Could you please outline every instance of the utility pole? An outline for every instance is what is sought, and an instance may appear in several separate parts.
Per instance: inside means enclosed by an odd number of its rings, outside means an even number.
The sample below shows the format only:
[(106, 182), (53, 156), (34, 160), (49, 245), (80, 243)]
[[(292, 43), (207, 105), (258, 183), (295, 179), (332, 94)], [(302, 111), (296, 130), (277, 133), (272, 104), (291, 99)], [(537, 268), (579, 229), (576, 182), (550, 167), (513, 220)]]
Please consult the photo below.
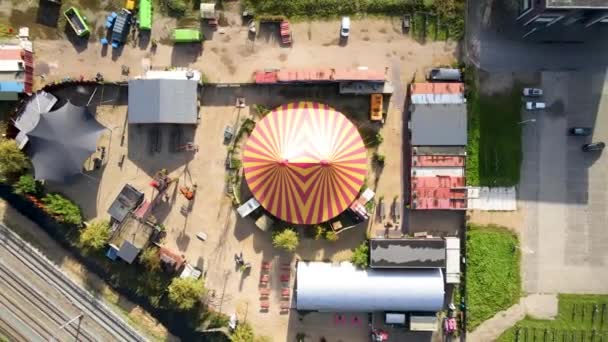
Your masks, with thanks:
[[(78, 319), (77, 332), (75, 341), (78, 341), (80, 326), (80, 324), (84, 315), (85, 314), (81, 313), (80, 314), (66, 322), (58, 328), (57, 333), (58, 333), (65, 328)], [(53, 342), (58, 341), (55, 337), (56, 336), (52, 336), (49, 342)]]

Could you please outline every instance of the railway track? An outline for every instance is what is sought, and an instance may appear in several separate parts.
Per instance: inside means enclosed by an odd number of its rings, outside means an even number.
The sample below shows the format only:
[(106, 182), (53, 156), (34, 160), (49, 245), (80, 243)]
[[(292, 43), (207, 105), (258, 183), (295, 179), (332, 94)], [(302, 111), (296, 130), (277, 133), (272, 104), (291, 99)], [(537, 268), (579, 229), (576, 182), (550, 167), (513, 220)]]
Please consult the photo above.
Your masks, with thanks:
[(118, 341), (147, 341), (144, 337), (136, 331), (114, 313), (102, 302), (94, 297), (87, 291), (73, 282), (60, 270), (39, 252), (6, 227), (0, 224), (0, 245), (22, 263), (25, 267), (38, 276), (47, 283), (52, 285), (82, 312), (86, 317), (91, 319), (111, 335)]
[[(0, 294), (0, 297), (4, 297), (3, 303), (10, 303), (13, 307), (12, 312), (16, 313), (19, 312), (20, 317), (26, 316), (21, 320), (36, 324), (29, 324), (30, 328), (36, 331), (39, 335), (49, 339), (53, 338), (57, 334), (60, 327), (72, 318), (47, 299), (44, 295), (35, 289), (18, 275), (12, 272), (0, 261), (0, 278), (2, 281), (2, 285), (8, 287), (14, 293), (18, 295), (20, 300), (16, 303), (15, 298), (11, 298), (4, 293)], [(96, 339), (82, 327), (69, 325), (62, 329), (62, 334), (66, 334), (73, 337), (77, 341), (96, 341)], [(25, 302), (29, 303), (45, 317), (53, 323), (50, 326), (43, 323), (35, 313), (25, 311), (22, 306)]]

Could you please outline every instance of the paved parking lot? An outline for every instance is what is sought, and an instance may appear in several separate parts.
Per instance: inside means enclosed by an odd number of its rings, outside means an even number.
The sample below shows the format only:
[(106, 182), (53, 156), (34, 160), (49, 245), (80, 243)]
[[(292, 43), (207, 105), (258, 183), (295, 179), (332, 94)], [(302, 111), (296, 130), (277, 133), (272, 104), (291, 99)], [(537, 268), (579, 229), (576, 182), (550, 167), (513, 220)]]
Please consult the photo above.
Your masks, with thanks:
[[(536, 118), (536, 122), (525, 123), (523, 129), (524, 160), (522, 164), (522, 176), (520, 186), (520, 204), (525, 210), (524, 228), (522, 232), (522, 242), (524, 290), (528, 292), (553, 293), (608, 293), (608, 274), (605, 270), (608, 262), (608, 235), (606, 231), (608, 189), (606, 179), (608, 168), (608, 150), (603, 153), (583, 153), (580, 147), (585, 143), (593, 141), (608, 141), (608, 81), (604, 70), (593, 72), (543, 72), (541, 78), (541, 85), (545, 92), (544, 100), (550, 106), (547, 110), (534, 113), (523, 113), (522, 120)], [(593, 134), (589, 137), (574, 137), (566, 135), (568, 128), (575, 126), (593, 127)]]

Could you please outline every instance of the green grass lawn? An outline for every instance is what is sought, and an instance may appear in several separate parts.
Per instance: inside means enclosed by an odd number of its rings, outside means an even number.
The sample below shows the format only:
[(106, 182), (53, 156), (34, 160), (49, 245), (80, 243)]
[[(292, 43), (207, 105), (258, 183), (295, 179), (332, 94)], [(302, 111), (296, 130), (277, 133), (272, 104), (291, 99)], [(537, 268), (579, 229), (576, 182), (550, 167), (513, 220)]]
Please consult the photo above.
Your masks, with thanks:
[(467, 330), (471, 331), (480, 324), (494, 315), (518, 302), (521, 292), (520, 265), (520, 251), (517, 236), (506, 228), (494, 225), (483, 226), (468, 224), (467, 243), (466, 295), (467, 305)]
[(584, 295), (562, 294), (559, 297), (559, 310), (558, 315), (555, 320), (541, 320), (527, 317), (505, 332), (499, 337), (498, 341), (504, 342), (517, 340), (517, 335), (519, 330), (519, 341), (578, 341), (604, 341), (608, 340), (608, 295)]
[(467, 82), (469, 87), (468, 98), (469, 132), (468, 155), (466, 175), (468, 185), (493, 186), (515, 186), (519, 181), (522, 156), (521, 133), (521, 86), (515, 85), (508, 91), (502, 94), (489, 96), (479, 94), (475, 88), (474, 81)]

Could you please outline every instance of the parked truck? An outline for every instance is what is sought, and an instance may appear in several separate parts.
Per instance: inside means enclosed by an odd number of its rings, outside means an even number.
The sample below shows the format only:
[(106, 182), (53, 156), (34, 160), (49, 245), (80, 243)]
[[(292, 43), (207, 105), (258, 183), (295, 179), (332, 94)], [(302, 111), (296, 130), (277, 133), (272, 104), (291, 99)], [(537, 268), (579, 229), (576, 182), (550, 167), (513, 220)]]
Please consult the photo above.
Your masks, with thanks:
[(118, 14), (115, 20), (112, 30), (111, 40), (112, 48), (117, 48), (121, 45), (125, 43), (130, 30), (131, 20), (132, 15), (130, 11), (123, 8)]

